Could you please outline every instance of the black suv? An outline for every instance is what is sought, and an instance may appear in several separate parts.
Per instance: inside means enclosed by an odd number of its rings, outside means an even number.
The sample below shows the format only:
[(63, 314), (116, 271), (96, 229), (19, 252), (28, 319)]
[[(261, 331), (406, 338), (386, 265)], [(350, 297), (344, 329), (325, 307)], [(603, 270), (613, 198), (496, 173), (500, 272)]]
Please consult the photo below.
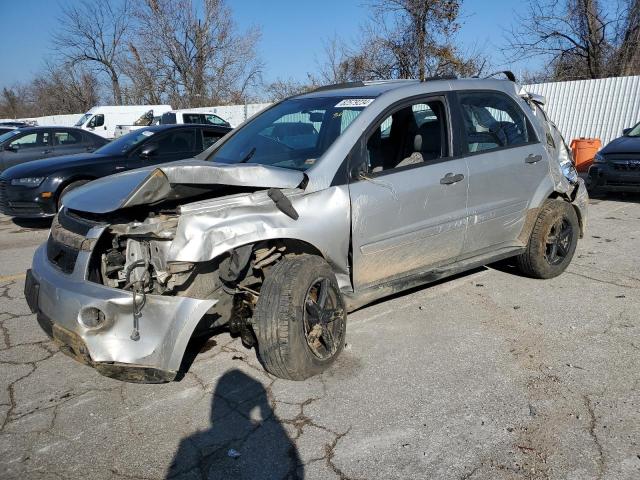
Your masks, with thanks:
[(608, 192), (640, 192), (640, 122), (633, 127), (623, 130), (623, 136), (613, 140), (603, 148), (595, 155), (593, 164), (589, 169), (587, 183), (588, 188), (592, 194)]
[(35, 218), (52, 216), (58, 211), (62, 197), (70, 191), (92, 180), (127, 170), (193, 157), (223, 137), (232, 128), (210, 125), (160, 125), (138, 129), (107, 144), (93, 152), (80, 155), (72, 155), (35, 161), (15, 166), (4, 171), (0, 176), (0, 212), (10, 216)]

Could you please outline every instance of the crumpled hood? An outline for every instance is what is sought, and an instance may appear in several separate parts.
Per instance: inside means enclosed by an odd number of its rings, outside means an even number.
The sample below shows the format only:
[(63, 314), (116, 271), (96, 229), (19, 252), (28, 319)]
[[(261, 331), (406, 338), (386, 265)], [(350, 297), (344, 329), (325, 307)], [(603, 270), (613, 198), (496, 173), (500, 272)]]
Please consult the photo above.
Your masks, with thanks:
[[(211, 186), (218, 185), (266, 188), (294, 188), (300, 185), (304, 179), (304, 174), (299, 171), (257, 164), (226, 164), (195, 160), (185, 160), (128, 171), (96, 180), (67, 194), (64, 199), (64, 205), (69, 208), (80, 211), (102, 214), (133, 206), (157, 203), (161, 201), (185, 198), (203, 193)], [(196, 187), (187, 190), (175, 188), (180, 186)]]

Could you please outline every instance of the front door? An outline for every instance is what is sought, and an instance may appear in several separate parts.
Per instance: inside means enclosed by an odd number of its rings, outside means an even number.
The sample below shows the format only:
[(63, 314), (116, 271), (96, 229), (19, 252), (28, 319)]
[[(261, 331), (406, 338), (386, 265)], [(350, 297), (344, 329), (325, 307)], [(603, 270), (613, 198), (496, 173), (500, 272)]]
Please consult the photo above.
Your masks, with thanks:
[(469, 170), (469, 222), (463, 249), (465, 257), (473, 256), (502, 247), (509, 248), (518, 245), (518, 237), (523, 228), (526, 215), (536, 191), (547, 176), (549, 168), (547, 152), (536, 136), (531, 125), (523, 111), (515, 101), (504, 93), (493, 91), (470, 91), (458, 93), (460, 111), (466, 132), (467, 159)]
[(352, 220), (353, 277), (355, 290), (455, 261), (461, 252), (465, 232), (468, 173), (465, 159), (453, 158), (451, 136), (448, 126), (449, 111), (444, 98), (436, 97), (401, 105), (378, 123), (364, 138), (359, 173), (353, 173), (350, 189)]
[(39, 130), (30, 131), (17, 135), (6, 145), (3, 154), (3, 163), (2, 168), (5, 169), (29, 161), (46, 158), (52, 155), (53, 151), (51, 132), (47, 130), (37, 129)]
[[(153, 135), (149, 141), (144, 143), (135, 153), (130, 156), (127, 162), (127, 169), (132, 169), (146, 166), (191, 158), (200, 152), (196, 134), (196, 127), (188, 128), (171, 129), (169, 132)], [(140, 152), (152, 145), (156, 147), (152, 154), (148, 156), (141, 156)]]

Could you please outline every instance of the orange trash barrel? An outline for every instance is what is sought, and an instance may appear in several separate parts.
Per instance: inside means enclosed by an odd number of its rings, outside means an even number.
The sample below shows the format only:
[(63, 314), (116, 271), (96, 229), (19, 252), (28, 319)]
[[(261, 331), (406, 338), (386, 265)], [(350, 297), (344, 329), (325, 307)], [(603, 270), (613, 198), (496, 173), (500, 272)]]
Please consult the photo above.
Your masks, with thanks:
[(591, 164), (593, 163), (594, 156), (601, 147), (601, 141), (597, 138), (587, 138), (581, 137), (581, 138), (571, 140), (571, 148), (575, 165), (578, 172), (586, 172)]

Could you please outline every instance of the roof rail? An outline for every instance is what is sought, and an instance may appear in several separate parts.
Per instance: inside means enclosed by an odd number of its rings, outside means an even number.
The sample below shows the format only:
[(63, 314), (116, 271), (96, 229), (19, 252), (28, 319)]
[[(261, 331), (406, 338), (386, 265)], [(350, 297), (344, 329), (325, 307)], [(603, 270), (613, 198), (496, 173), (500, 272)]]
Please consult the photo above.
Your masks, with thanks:
[(503, 74), (509, 80), (513, 82), (516, 82), (516, 78), (514, 74), (510, 71), (508, 70), (504, 70), (506, 71), (498, 71), (491, 74), (485, 77), (484, 78), (484, 79), (488, 79), (500, 74)]
[(421, 81), (424, 82), (428, 81), (445, 80), (455, 80), (459, 78), (455, 75), (437, 75), (435, 76), (426, 77)]
[(365, 82), (359, 81), (354, 81), (352, 82), (345, 82), (320, 86), (313, 90), (313, 92), (323, 91), (328, 90), (345, 88), (349, 88), (362, 87), (366, 85)]

